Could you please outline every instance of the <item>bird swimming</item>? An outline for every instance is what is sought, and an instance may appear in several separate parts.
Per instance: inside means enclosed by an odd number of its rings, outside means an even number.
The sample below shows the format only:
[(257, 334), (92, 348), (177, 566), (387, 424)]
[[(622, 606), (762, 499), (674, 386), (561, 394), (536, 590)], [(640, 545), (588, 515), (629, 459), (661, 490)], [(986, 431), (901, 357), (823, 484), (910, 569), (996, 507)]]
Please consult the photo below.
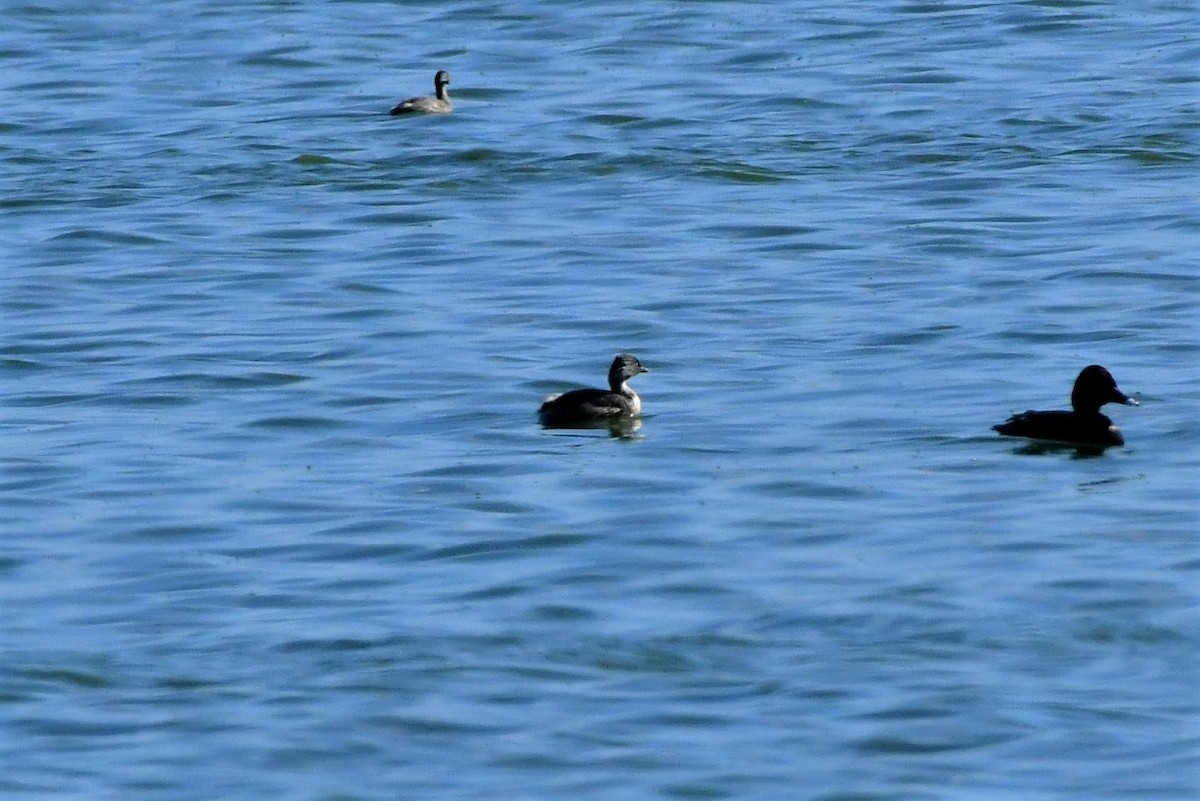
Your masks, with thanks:
[(550, 427), (562, 427), (583, 426), (632, 420), (640, 416), (642, 409), (641, 399), (627, 382), (634, 377), (649, 370), (631, 353), (621, 353), (614, 358), (608, 373), (609, 389), (581, 388), (548, 397), (539, 408), (539, 417), (543, 425)]
[(1076, 379), (1071, 395), (1072, 411), (1028, 411), (1013, 416), (992, 428), (1002, 435), (1099, 447), (1124, 445), (1124, 438), (1118, 427), (1106, 416), (1100, 413), (1100, 408), (1107, 403), (1138, 405), (1137, 401), (1122, 393), (1110, 372), (1100, 365), (1090, 365), (1082, 370)]
[(450, 82), (449, 72), (440, 69), (434, 76), (435, 97), (423, 96), (406, 99), (391, 109), (390, 115), (395, 116), (412, 113), (448, 113), (453, 110), (449, 95), (446, 89)]

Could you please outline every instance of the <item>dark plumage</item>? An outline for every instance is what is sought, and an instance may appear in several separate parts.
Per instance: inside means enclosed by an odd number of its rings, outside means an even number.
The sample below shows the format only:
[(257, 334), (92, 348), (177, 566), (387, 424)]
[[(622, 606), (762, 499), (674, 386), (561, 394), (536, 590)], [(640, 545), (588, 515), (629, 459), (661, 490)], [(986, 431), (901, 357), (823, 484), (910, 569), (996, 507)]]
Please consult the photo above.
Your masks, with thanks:
[(411, 98), (403, 101), (390, 110), (390, 114), (394, 116), (411, 113), (448, 113), (453, 109), (448, 92), (445, 87), (449, 85), (450, 81), (449, 73), (443, 69), (436, 73), (434, 78), (435, 92), (435, 97), (424, 96)]
[(609, 390), (586, 388), (572, 390), (564, 394), (548, 397), (539, 409), (539, 417), (543, 425), (554, 427), (566, 427), (629, 420), (640, 416), (642, 407), (640, 398), (627, 382), (637, 375), (648, 371), (633, 354), (623, 353), (615, 357), (608, 374)]
[(1071, 396), (1072, 411), (1028, 411), (1013, 416), (992, 428), (1003, 435), (1100, 447), (1124, 445), (1124, 439), (1120, 431), (1109, 418), (1098, 411), (1106, 403), (1137, 405), (1136, 401), (1122, 393), (1108, 370), (1096, 364), (1085, 368), (1076, 379)]

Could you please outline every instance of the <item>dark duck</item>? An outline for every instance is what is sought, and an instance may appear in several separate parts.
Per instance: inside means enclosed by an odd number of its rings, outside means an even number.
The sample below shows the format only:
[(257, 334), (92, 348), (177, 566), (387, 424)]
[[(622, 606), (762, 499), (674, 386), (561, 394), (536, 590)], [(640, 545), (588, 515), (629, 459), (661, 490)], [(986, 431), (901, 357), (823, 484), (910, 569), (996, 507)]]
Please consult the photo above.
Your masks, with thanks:
[(1028, 411), (1013, 416), (992, 429), (1003, 435), (1101, 448), (1124, 445), (1124, 439), (1120, 431), (1107, 416), (1100, 413), (1100, 408), (1107, 403), (1138, 405), (1136, 401), (1121, 392), (1110, 372), (1100, 365), (1090, 365), (1082, 370), (1075, 382), (1071, 395), (1072, 411)]
[(633, 354), (621, 353), (614, 358), (608, 373), (609, 389), (583, 388), (548, 397), (539, 408), (539, 417), (542, 424), (549, 427), (568, 427), (601, 425), (628, 421), (640, 416), (642, 408), (641, 399), (628, 383), (633, 377), (648, 371)]

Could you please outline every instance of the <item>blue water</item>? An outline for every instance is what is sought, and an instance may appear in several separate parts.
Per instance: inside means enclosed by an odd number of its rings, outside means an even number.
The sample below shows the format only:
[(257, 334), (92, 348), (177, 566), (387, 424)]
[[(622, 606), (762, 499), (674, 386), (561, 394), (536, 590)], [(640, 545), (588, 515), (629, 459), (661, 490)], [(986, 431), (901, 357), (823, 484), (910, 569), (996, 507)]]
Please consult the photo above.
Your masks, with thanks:
[[(1200, 51), (1193, 3), (843, 4), (723, 2), (616, 4), (180, 3), (11, 5), (0, 28), (0, 459), (0, 797), (18, 799), (783, 799), (1192, 799), (1200, 797), (1200, 490), (1200, 271)], [(1075, 374), (1088, 363), (1104, 363), (1140, 407), (1107, 407), (1128, 442), (1099, 456), (1002, 439), (988, 429), (1017, 410), (1065, 407)], [(653, 371), (637, 379), (647, 414), (629, 435), (540, 429), (534, 413), (545, 394), (602, 382), (613, 353), (632, 350)], [(398, 99), (431, 92), (434, 70), (449, 69), (456, 112), (440, 118), (389, 118)]]

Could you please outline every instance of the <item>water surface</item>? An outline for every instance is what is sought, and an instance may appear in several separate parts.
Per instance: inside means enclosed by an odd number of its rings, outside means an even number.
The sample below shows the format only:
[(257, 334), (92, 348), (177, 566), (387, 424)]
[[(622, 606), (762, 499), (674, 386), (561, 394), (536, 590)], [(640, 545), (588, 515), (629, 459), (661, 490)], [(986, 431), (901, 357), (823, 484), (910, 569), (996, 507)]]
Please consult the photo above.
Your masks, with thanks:
[[(1196, 599), (1200, 453), (1197, 56), (1190, 5), (1069, 3), (828, 5), (738, 2), (616, 4), (195, 4), (14, 6), (0, 35), (6, 117), (0, 125), (0, 400), (3, 447), (0, 578), (0, 790), (10, 798), (315, 799), (439, 798), (1190, 799), (1200, 794)], [(1079, 368), (1102, 362), (1143, 405), (1111, 411), (1129, 443), (1097, 457), (997, 438), (988, 428), (1016, 410), (1063, 407)], [(647, 415), (633, 435), (539, 429), (534, 413), (543, 395), (601, 381), (613, 353), (633, 350), (653, 371), (637, 380)], [(385, 113), (400, 98), (428, 91), (436, 68), (453, 73), (454, 115), (400, 120)]]

